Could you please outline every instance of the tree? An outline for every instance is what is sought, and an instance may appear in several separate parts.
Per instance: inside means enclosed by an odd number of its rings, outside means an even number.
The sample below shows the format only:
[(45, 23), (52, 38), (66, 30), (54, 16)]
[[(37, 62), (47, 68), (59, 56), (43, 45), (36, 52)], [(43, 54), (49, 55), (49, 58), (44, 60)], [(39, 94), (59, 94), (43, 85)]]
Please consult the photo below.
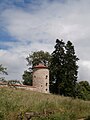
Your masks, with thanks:
[(33, 52), (30, 54), (29, 55), (26, 59), (28, 63), (29, 69), (28, 67), (29, 71), (25, 70), (27, 71), (24, 71), (24, 72), (23, 76), (22, 76), (24, 80), (23, 84), (30, 85), (32, 85), (32, 70), (33, 66), (40, 64), (38, 63), (43, 63), (45, 65), (49, 67), (50, 63), (50, 60), (51, 56), (48, 52), (40, 51), (36, 51), (38, 52)]
[(34, 52), (31, 54), (29, 54), (29, 55), (26, 59), (28, 63), (28, 65), (33, 67), (34, 66), (40, 64), (38, 63), (43, 63), (44, 65), (49, 66), (50, 62), (50, 57), (52, 56), (48, 53), (50, 52), (45, 52), (41, 50), (41, 51)]
[(6, 69), (8, 68), (4, 68), (1, 63), (0, 65), (0, 75), (2, 73), (7, 75)]
[[(52, 53), (51, 56), (48, 52), (40, 51), (34, 52), (31, 54), (29, 54), (29, 55), (26, 59), (28, 63), (29, 69), (30, 71), (32, 67), (40, 63), (40, 62), (49, 67), (50, 73), (50, 92), (66, 96), (71, 96), (75, 97), (76, 87), (77, 76), (78, 70), (77, 72), (78, 68), (77, 61), (79, 60), (75, 54), (75, 52), (74, 47), (70, 41), (66, 42), (68, 43), (66, 45), (63, 40), (61, 40), (57, 39), (56, 42), (55, 49)], [(31, 73), (27, 73), (27, 71), (25, 72), (24, 73), (23, 77), (25, 77), (25, 81), (29, 81), (32, 76), (32, 71), (29, 72)]]
[(88, 100), (90, 100), (90, 86), (88, 82), (86, 81), (79, 81), (81, 82), (77, 83), (77, 97), (81, 99)]
[(61, 40), (57, 39), (56, 42), (55, 49), (51, 55), (53, 57), (51, 57), (50, 72), (50, 77), (51, 77), (50, 81), (51, 79), (50, 84), (50, 88), (51, 92), (53, 92), (59, 94), (63, 94), (62, 90), (61, 90), (63, 87), (64, 71), (63, 64), (64, 64), (64, 60), (65, 52), (64, 47), (65, 49), (65, 42), (64, 44), (63, 40)]
[(24, 85), (32, 85), (32, 73), (31, 72), (26, 70), (25, 72), (24, 70), (24, 73), (22, 77), (24, 81), (23, 82)]
[(65, 61), (64, 65), (65, 73), (65, 82), (64, 86), (65, 84), (64, 95), (67, 96), (71, 96), (75, 97), (76, 95), (76, 85), (78, 70), (77, 72), (78, 68), (77, 61), (79, 60), (75, 54), (75, 52), (74, 47), (70, 41), (68, 41), (65, 47), (66, 51), (65, 56)]
[(77, 78), (77, 76), (78, 70), (77, 72), (78, 67), (76, 61), (77, 63), (78, 59), (76, 55), (75, 56), (75, 52), (74, 47), (70, 41), (68, 41), (66, 45), (63, 41), (64, 40), (58, 40), (57, 38), (56, 42), (55, 49), (52, 54), (51, 61), (50, 69), (51, 75), (51, 83), (53, 83), (51, 87), (51, 92), (53, 88), (54, 90), (54, 92), (58, 94), (60, 94), (66, 96), (71, 96), (75, 97), (75, 90)]
[[(2, 64), (0, 64), (0, 74), (4, 74), (8, 75), (6, 71), (7, 68), (4, 68)], [(0, 81), (4, 81), (2, 82), (6, 81), (4, 77), (0, 77)]]

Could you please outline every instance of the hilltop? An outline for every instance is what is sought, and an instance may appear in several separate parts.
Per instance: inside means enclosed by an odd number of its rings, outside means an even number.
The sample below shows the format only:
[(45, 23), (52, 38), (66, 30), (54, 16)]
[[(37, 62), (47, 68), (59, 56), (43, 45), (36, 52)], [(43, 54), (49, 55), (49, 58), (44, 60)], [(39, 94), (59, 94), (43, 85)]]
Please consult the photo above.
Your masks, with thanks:
[[(28, 90), (24, 90), (9, 88), (0, 88), (0, 120), (25, 120), (29, 120), (30, 114), (32, 117), (33, 115), (32, 120), (77, 120), (83, 118), (88, 118), (85, 120), (89, 120), (90, 118), (90, 101), (85, 101), (77, 99), (55, 95), (42, 93), (35, 92)], [(27, 119), (26, 118), (27, 116)]]

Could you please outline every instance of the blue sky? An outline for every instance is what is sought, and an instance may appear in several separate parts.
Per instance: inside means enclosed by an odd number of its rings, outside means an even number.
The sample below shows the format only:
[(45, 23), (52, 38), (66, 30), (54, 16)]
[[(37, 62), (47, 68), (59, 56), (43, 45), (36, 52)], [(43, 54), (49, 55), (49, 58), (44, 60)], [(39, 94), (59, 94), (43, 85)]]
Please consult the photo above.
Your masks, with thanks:
[(58, 37), (58, 39), (63, 39), (66, 43), (69, 39), (70, 40), (72, 41), (75, 47), (75, 50), (77, 55), (80, 59), (78, 63), (79, 65), (79, 69), (78, 80), (88, 80), (90, 83), (90, 54), (89, 56), (90, 49), (89, 44), (90, 46), (90, 32), (89, 34), (90, 28), (90, 0), (0, 0), (0, 64), (2, 64), (8, 68), (8, 73), (9, 75), (5, 78), (10, 79), (17, 79), (21, 80), (22, 78), (23, 71), (27, 69), (26, 62), (25, 58), (33, 51), (42, 50), (46, 51), (51, 52), (54, 50), (55, 41)]

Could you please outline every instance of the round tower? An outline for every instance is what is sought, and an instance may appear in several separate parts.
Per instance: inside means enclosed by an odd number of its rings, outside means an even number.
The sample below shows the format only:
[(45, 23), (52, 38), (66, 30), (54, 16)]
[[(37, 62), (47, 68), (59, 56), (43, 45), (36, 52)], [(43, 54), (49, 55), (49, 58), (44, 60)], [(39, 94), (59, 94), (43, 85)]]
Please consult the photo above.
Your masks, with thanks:
[(39, 65), (34, 66), (33, 71), (33, 86), (36, 87), (36, 88), (38, 92), (49, 93), (49, 71), (47, 67), (40, 63)]

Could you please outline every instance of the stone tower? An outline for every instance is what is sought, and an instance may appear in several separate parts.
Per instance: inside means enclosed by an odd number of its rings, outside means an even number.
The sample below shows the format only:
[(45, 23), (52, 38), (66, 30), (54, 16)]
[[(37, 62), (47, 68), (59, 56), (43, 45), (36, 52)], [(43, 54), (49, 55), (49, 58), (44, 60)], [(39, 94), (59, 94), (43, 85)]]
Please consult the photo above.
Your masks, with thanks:
[(39, 65), (34, 66), (33, 71), (33, 87), (36, 87), (36, 90), (39, 92), (45, 93), (49, 93), (49, 71), (47, 67), (40, 63)]

